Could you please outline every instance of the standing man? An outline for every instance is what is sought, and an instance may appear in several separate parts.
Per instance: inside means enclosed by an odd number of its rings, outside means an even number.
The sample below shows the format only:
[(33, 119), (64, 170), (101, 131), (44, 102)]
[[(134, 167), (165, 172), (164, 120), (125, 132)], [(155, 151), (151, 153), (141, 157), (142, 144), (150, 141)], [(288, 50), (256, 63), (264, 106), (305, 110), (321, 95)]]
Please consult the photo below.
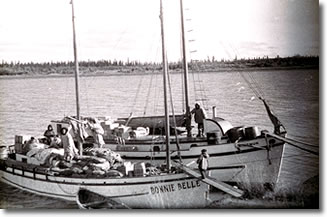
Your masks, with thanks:
[(208, 163), (209, 158), (209, 154), (208, 154), (206, 149), (203, 149), (201, 152), (201, 154), (197, 161), (198, 165), (198, 167), (200, 171), (202, 178), (203, 179), (205, 179), (206, 175), (206, 170), (207, 172), (209, 161)]
[(194, 114), (194, 119), (195, 121), (198, 125), (198, 133), (197, 137), (204, 137), (204, 121), (206, 118), (206, 114), (204, 109), (200, 107), (199, 103), (197, 103), (196, 102), (195, 107), (191, 112), (191, 114)]
[(70, 133), (69, 134), (67, 127), (66, 129), (65, 127), (60, 130), (61, 134), (61, 139), (64, 150), (64, 159), (69, 162), (71, 162), (75, 156), (76, 157), (78, 155), (78, 151), (76, 147), (75, 146), (73, 138)]
[(102, 148), (105, 143), (103, 139), (104, 131), (101, 125), (97, 119), (93, 118), (88, 118), (88, 120), (87, 124), (91, 130), (92, 131), (92, 135), (94, 139), (96, 144), (97, 144), (99, 148)]

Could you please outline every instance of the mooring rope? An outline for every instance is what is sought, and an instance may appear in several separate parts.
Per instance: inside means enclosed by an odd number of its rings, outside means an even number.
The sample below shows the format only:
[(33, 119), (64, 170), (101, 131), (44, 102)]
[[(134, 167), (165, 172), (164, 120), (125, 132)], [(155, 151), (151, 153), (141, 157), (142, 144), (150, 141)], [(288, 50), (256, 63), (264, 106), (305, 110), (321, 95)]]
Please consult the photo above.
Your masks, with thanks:
[(319, 152), (313, 151), (299, 146), (289, 142), (285, 142), (289, 144), (290, 144), (290, 145), (295, 147), (299, 149), (307, 152), (315, 155), (319, 156)]
[[(299, 145), (294, 144), (294, 142), (297, 143), (298, 141), (282, 137), (278, 135), (269, 133), (265, 133), (265, 135), (268, 135), (275, 138), (283, 141), (289, 144), (290, 145), (307, 152), (318, 156), (319, 154), (319, 152), (313, 151), (303, 147), (297, 146)], [(309, 143), (308, 145), (310, 145)], [(313, 146), (312, 144), (311, 146)]]
[(320, 145), (315, 145), (311, 144), (301, 141), (290, 138), (286, 138), (289, 140), (297, 143), (311, 147), (315, 147), (318, 148), (319, 146)]

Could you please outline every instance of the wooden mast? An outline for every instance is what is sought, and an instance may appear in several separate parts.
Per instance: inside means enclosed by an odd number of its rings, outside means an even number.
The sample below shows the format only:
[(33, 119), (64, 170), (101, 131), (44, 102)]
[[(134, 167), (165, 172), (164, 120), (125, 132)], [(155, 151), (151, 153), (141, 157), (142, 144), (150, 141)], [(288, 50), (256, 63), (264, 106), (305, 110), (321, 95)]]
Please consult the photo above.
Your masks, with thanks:
[[(75, 72), (75, 83), (76, 101), (76, 119), (79, 120), (80, 120), (80, 111), (79, 92), (79, 68), (77, 56), (77, 50), (76, 39), (75, 24), (75, 20), (74, 7), (73, 0), (71, 0), (72, 10), (72, 18), (73, 36), (73, 42), (74, 54)], [(83, 150), (82, 149), (82, 144), (79, 140), (78, 142), (78, 147), (80, 155), (82, 155)]]
[(186, 56), (186, 52), (185, 33), (184, 21), (183, 4), (183, 0), (180, 0), (180, 4), (181, 24), (182, 40), (183, 56), (182, 54), (184, 73), (184, 88), (185, 96), (186, 122), (187, 136), (189, 137), (193, 136), (191, 134), (191, 116), (189, 102), (189, 98), (188, 79), (188, 65)]
[(165, 120), (165, 124), (166, 144), (166, 166), (168, 173), (169, 173), (171, 169), (170, 154), (170, 132), (169, 119), (168, 100), (167, 94), (168, 76), (168, 71), (166, 55), (165, 43), (164, 30), (164, 20), (163, 11), (162, 0), (160, 0), (160, 13), (161, 27), (162, 47), (162, 56), (163, 72), (163, 76), (164, 94)]

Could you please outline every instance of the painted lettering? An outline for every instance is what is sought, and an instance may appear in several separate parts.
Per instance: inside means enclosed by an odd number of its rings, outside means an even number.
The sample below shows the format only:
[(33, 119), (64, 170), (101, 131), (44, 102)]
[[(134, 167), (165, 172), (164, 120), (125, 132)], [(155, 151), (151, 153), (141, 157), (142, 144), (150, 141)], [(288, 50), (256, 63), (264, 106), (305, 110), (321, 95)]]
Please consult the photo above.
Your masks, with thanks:
[(150, 189), (151, 194), (158, 194), (169, 193), (173, 192), (177, 190), (183, 190), (195, 188), (200, 187), (201, 185), (199, 180), (195, 180), (197, 181), (192, 181), (180, 182), (176, 184), (163, 185), (157, 186), (151, 186)]
[(168, 185), (154, 186), (150, 187), (151, 194), (155, 194), (164, 193), (176, 191), (175, 190), (174, 184), (170, 184)]

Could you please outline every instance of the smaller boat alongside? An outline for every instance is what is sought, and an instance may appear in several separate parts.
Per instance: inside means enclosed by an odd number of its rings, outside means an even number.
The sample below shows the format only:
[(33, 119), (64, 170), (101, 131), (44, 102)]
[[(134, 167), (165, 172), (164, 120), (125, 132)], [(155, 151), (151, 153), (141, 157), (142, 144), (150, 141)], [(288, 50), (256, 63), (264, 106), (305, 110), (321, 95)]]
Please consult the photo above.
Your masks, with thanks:
[(104, 196), (88, 190), (86, 189), (80, 189), (78, 192), (76, 200), (79, 207), (79, 208), (84, 209), (129, 209), (131, 208), (122, 203), (110, 198), (111, 197), (106, 197)]

